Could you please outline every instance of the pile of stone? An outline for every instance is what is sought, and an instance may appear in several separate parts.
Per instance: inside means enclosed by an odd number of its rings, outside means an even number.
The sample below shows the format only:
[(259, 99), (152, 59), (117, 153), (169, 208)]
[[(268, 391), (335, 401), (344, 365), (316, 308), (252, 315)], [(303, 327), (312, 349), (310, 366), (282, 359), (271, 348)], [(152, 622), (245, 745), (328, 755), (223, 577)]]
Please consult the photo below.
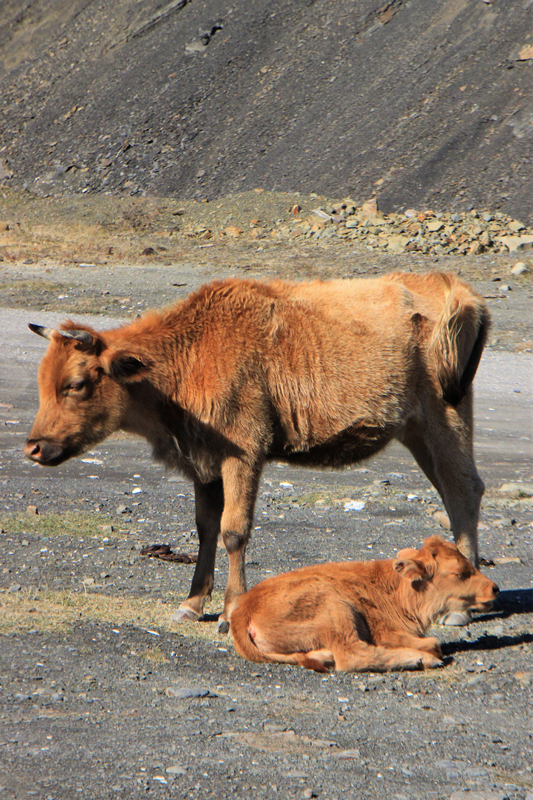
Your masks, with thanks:
[(209, 239), (216, 235), (231, 238), (243, 237), (285, 239), (321, 243), (331, 239), (352, 241), (367, 247), (393, 254), (416, 252), (430, 255), (498, 253), (522, 253), (533, 248), (533, 228), (527, 228), (523, 223), (500, 212), (479, 212), (475, 210), (458, 213), (445, 213), (423, 210), (408, 209), (402, 213), (383, 214), (379, 209), (376, 200), (369, 200), (359, 207), (347, 201), (337, 205), (317, 208), (304, 215), (299, 205), (291, 206), (286, 217), (269, 223), (258, 219), (252, 219), (249, 228), (241, 228), (234, 225), (223, 225), (217, 232), (216, 225), (211, 228), (202, 225), (183, 230), (186, 236)]
[(374, 199), (358, 207), (345, 203), (326, 210), (319, 207), (304, 219), (299, 216), (300, 208), (294, 205), (290, 214), (295, 217), (289, 224), (280, 224), (276, 230), (282, 235), (320, 242), (335, 237), (354, 241), (368, 247), (395, 254), (413, 252), (428, 254), (466, 254), (522, 252), (533, 248), (533, 230), (529, 229), (521, 222), (499, 212), (494, 213), (473, 211), (452, 214), (423, 210), (409, 209), (402, 213), (382, 214)]

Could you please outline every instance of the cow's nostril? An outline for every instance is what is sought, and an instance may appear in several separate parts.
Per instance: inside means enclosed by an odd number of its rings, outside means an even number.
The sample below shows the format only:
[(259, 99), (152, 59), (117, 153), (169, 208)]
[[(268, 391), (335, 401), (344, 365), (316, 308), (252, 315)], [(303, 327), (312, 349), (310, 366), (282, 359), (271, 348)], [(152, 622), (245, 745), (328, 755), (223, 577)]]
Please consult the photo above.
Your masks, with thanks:
[(499, 587), (495, 584), (493, 584), (493, 592), (494, 596), (497, 596), (500, 592), (500, 591)]
[(41, 447), (39, 443), (35, 441), (28, 440), (25, 446), (24, 451), (26, 456), (31, 459), (38, 459), (41, 454)]

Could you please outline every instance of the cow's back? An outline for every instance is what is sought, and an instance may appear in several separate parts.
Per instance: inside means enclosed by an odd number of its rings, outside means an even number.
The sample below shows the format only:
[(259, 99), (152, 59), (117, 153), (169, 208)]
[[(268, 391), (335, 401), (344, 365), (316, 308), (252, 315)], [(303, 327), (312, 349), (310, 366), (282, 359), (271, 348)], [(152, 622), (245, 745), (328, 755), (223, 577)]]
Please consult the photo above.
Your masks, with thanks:
[(138, 321), (117, 335), (133, 343), (136, 337), (169, 341), (162, 357), (156, 357), (159, 389), (198, 419), (218, 429), (234, 419), (240, 430), (233, 429), (232, 438), (240, 444), (247, 442), (250, 425), (261, 425), (263, 441), (272, 440), (266, 457), (334, 466), (353, 462), (373, 454), (394, 437), (419, 406), (422, 394), (434, 385), (439, 392), (435, 375), (428, 376), (427, 342), (455, 279), (437, 275), (393, 274), (379, 278), (304, 282), (258, 281), (230, 279), (207, 284), (174, 307)]
[[(410, 412), (409, 396), (416, 390), (416, 374), (421, 368), (411, 318), (414, 311), (411, 294), (401, 284), (382, 280), (361, 280), (357, 279), (282, 285), (280, 295), (272, 304), (267, 338), (268, 346), (265, 361), (269, 392), (293, 451), (332, 443), (338, 458), (343, 454), (343, 443), (336, 437), (349, 430), (348, 438), (355, 442), (358, 427), (365, 446), (359, 455), (351, 453), (347, 460), (363, 457), (383, 445)], [(316, 458), (322, 460), (326, 457), (322, 451)]]

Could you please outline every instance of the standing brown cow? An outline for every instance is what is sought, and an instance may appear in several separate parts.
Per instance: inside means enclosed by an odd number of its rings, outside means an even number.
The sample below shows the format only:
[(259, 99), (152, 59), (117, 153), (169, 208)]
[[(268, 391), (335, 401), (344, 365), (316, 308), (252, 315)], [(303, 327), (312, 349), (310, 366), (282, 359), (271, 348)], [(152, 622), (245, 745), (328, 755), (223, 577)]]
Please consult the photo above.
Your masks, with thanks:
[(123, 327), (102, 332), (68, 322), (57, 331), (30, 324), (31, 329), (51, 341), (39, 370), (40, 408), (25, 448), (26, 456), (40, 464), (54, 466), (89, 449), (118, 429), (142, 435), (152, 445), (154, 458), (185, 473), (194, 482), (200, 551), (189, 597), (180, 605), (174, 619), (199, 619), (212, 591), (217, 538), (221, 532), (229, 558), (229, 576), (221, 627), (226, 628), (234, 598), (246, 591), (244, 561), (260, 475), (266, 461), (274, 459), (306, 465), (342, 467), (370, 456), (396, 438), (408, 448), (444, 500), (459, 550), (475, 564), (477, 560), (477, 520), (484, 487), (473, 461), (472, 383), (486, 339), (490, 319), (484, 301), (453, 276), (435, 273), (426, 275), (393, 274), (379, 278), (300, 283), (229, 280), (211, 283), (166, 310), (151, 312)]

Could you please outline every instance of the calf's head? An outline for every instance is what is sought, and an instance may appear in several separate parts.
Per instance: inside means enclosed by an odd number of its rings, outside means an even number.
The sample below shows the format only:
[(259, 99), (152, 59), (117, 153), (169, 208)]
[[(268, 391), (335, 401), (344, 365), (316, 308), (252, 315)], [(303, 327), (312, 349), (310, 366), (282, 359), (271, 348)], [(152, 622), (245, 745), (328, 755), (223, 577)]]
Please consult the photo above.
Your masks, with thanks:
[(53, 330), (36, 325), (29, 325), (31, 330), (49, 340), (50, 344), (40, 366), (38, 375), (40, 407), (24, 449), (28, 459), (47, 466), (55, 466), (87, 450), (121, 427), (128, 407), (127, 380), (139, 379), (144, 365), (136, 359), (111, 349), (103, 336), (88, 328), (78, 329), (68, 322), (61, 331)]
[[(461, 612), (469, 610), (485, 611), (490, 609), (499, 592), (498, 586), (478, 570), (462, 555), (454, 544), (445, 541), (438, 536), (433, 536), (427, 539), (420, 550), (408, 549), (400, 551), (393, 568), (404, 577), (410, 580), (413, 587), (419, 591), (421, 598), (425, 598), (428, 604), (427, 613), (433, 619), (444, 613)], [(432, 591), (426, 591), (430, 586)]]

